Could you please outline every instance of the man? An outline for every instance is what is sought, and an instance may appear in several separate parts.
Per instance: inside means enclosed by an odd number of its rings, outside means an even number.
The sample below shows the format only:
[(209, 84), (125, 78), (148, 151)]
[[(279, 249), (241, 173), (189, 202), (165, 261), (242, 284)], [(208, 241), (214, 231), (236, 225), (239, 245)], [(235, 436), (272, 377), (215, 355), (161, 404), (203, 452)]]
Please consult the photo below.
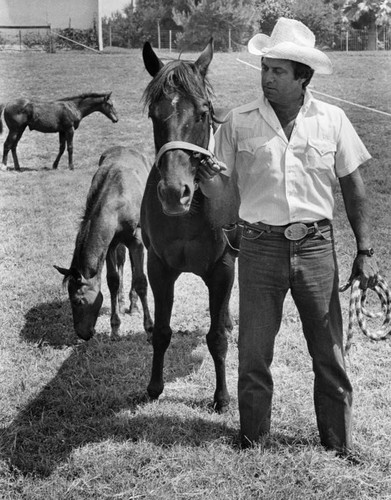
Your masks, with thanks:
[(334, 189), (339, 180), (348, 217), (357, 242), (357, 254), (354, 260), (351, 276), (359, 279), (362, 289), (374, 286), (377, 278), (377, 268), (371, 244), (364, 186), (358, 167), (371, 157), (343, 111), (335, 106), (314, 99), (307, 86), (314, 72), (328, 74), (332, 72), (331, 60), (315, 47), (315, 36), (305, 25), (295, 20), (280, 18), (270, 36), (256, 34), (248, 44), (249, 51), (262, 57), (262, 94), (256, 101), (232, 110), (216, 133), (216, 156), (227, 168), (204, 162), (200, 186), (206, 196), (212, 197), (235, 171), (241, 196), (240, 217), (244, 226), (239, 257), (239, 369), (238, 392), (242, 446), (252, 445), (269, 432), (270, 424), (273, 384), (270, 368), (272, 362), (275, 337), (280, 327), (284, 299), (289, 289), (298, 309), (314, 370), (314, 401), (321, 444), (342, 454), (348, 454), (351, 449), (351, 422), (352, 388), (346, 372), (343, 351), (343, 328), (338, 289), (338, 275), (333, 236)]

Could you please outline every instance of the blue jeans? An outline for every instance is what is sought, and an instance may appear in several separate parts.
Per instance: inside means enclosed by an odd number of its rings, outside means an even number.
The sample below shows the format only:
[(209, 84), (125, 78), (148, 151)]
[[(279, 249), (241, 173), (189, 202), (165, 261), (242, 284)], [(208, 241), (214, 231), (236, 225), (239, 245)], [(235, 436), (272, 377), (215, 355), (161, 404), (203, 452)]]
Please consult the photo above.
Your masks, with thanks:
[(256, 442), (261, 436), (269, 432), (270, 426), (273, 384), (270, 368), (273, 359), (274, 343), (281, 324), (283, 304), (287, 291), (290, 290), (300, 316), (314, 372), (314, 402), (318, 428), (322, 446), (342, 452), (348, 451), (351, 446), (351, 428), (352, 388), (346, 372), (343, 351), (343, 327), (338, 288), (338, 271), (334, 246), (332, 226), (327, 226), (298, 241), (289, 241), (283, 234), (263, 231), (258, 232), (244, 227), (239, 258), (239, 288), (240, 294), (239, 317), (239, 368), (238, 393), (242, 444)]

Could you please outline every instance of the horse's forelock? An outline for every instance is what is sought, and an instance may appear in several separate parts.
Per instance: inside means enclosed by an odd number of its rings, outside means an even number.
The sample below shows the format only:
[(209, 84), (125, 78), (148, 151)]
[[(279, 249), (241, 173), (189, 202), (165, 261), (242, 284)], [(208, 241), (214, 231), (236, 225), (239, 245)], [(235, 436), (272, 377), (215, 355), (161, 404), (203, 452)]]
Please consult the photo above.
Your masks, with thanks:
[(176, 60), (170, 62), (165, 65), (148, 85), (143, 95), (144, 105), (147, 107), (157, 102), (163, 97), (167, 96), (173, 92), (178, 92), (180, 95), (189, 97), (195, 101), (207, 99), (209, 101), (211, 93), (213, 93), (211, 85), (207, 78), (202, 77), (196, 65), (192, 62), (180, 60)]

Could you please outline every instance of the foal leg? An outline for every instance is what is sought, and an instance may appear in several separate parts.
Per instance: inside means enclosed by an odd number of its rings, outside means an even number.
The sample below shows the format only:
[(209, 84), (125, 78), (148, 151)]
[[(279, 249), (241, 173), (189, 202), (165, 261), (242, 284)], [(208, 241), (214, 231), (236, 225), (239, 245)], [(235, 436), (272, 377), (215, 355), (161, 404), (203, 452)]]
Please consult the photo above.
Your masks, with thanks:
[(70, 170), (74, 170), (73, 159), (73, 141), (74, 131), (73, 126), (72, 128), (66, 131), (66, 138), (68, 153), (68, 162), (69, 168)]
[(129, 253), (132, 270), (132, 283), (129, 295), (130, 303), (130, 315), (135, 310), (137, 310), (137, 296), (141, 297), (140, 298), (143, 310), (143, 325), (148, 337), (148, 342), (152, 339), (153, 323), (150, 313), (147, 300), (147, 292), (148, 286), (147, 279), (144, 272), (144, 246), (141, 239), (141, 229), (137, 227), (135, 236), (129, 244)]
[(7, 160), (9, 151), (11, 150), (15, 170), (20, 172), (20, 167), (16, 151), (17, 145), (25, 129), (25, 126), (18, 130), (10, 129), (6, 140), (4, 144), (3, 151), (3, 157), (2, 162), (5, 167), (7, 166)]
[(120, 314), (125, 312), (125, 303), (123, 285), (123, 276), (124, 266), (126, 258), (126, 248), (124, 244), (119, 244), (116, 249), (117, 267), (119, 278), (118, 301)]
[(147, 264), (149, 281), (153, 292), (155, 304), (155, 319), (152, 338), (153, 355), (151, 379), (147, 388), (148, 394), (152, 399), (157, 399), (163, 391), (164, 385), (163, 375), (164, 357), (166, 351), (171, 341), (172, 331), (170, 327), (170, 322), (173, 304), (174, 294), (174, 284), (180, 273), (167, 267), (160, 261), (150, 247), (148, 254), (148, 259)]
[(121, 282), (120, 274), (117, 268), (122, 265), (123, 269), (123, 261), (120, 260), (125, 257), (125, 252), (121, 252), (117, 253), (116, 247), (110, 246), (106, 256), (107, 278), (107, 282), (110, 293), (111, 301), (111, 316), (110, 320), (111, 328), (111, 336), (113, 340), (119, 339), (119, 331), (121, 323), (119, 312), (120, 312), (119, 299), (119, 293)]
[(217, 412), (222, 413), (226, 412), (228, 408), (230, 399), (226, 382), (226, 370), (225, 363), (228, 346), (227, 335), (226, 331), (229, 301), (234, 280), (235, 266), (235, 258), (228, 252), (217, 263), (210, 274), (203, 278), (209, 290), (209, 304), (211, 320), (210, 328), (206, 338), (209, 351), (214, 361), (216, 376), (216, 388), (214, 396), (214, 407)]
[(60, 159), (63, 154), (65, 150), (65, 142), (66, 144), (65, 134), (64, 132), (60, 132), (59, 135), (59, 152), (53, 164), (53, 169), (57, 169)]

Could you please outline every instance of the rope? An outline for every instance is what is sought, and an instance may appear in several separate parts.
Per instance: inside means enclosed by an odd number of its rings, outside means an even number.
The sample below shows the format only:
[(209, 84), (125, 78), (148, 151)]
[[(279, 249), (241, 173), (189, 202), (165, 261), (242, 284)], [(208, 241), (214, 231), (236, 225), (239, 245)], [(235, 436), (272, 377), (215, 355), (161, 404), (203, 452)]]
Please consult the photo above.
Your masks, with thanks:
[[(354, 279), (350, 284), (350, 282), (340, 287), (339, 291), (343, 292), (350, 287), (351, 293), (349, 307), (349, 318), (346, 343), (345, 348), (345, 353), (347, 353), (351, 347), (352, 343), (354, 319), (356, 317), (359, 326), (362, 332), (370, 339), (377, 341), (385, 339), (391, 331), (391, 292), (384, 278), (378, 275), (378, 280), (376, 285), (372, 288), (377, 294), (381, 303), (382, 311), (375, 313), (368, 311), (365, 306), (366, 305), (367, 291), (360, 288), (360, 284), (358, 279)], [(384, 316), (384, 319), (381, 328), (375, 332), (369, 332), (366, 325), (366, 317), (371, 318), (378, 318)]]

